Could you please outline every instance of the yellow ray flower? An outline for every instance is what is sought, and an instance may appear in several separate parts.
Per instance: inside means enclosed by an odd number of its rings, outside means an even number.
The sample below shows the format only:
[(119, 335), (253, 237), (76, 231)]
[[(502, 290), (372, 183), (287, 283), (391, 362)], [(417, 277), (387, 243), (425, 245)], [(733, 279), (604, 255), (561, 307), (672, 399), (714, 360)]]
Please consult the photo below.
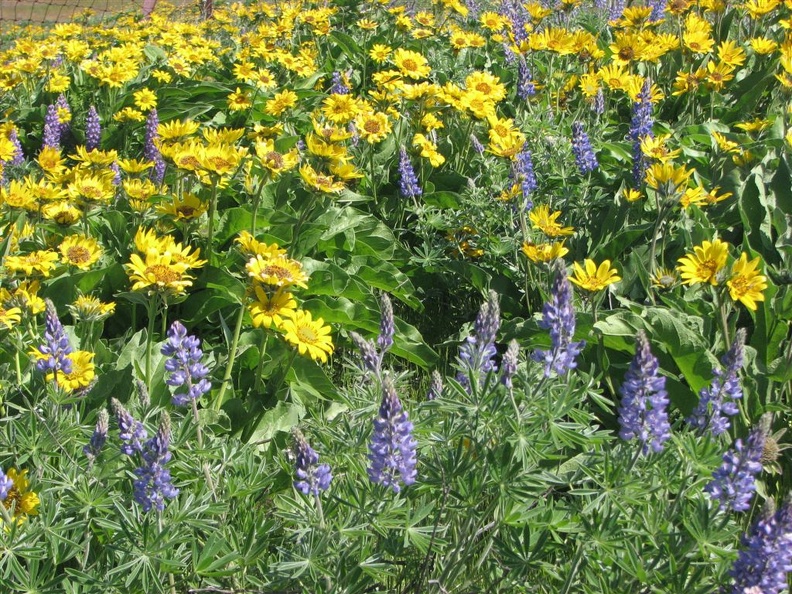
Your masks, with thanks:
[(329, 354), (333, 352), (334, 348), (330, 334), (331, 330), (330, 326), (324, 324), (324, 320), (320, 318), (313, 320), (310, 311), (296, 310), (295, 314), (290, 318), (284, 320), (282, 326), (285, 340), (297, 348), (300, 355), (306, 355), (316, 361), (326, 362)]
[(684, 283), (690, 285), (698, 283), (709, 283), (714, 286), (718, 284), (718, 273), (725, 267), (728, 254), (728, 244), (716, 238), (713, 242), (705, 241), (699, 246), (694, 246), (694, 254), (689, 254), (679, 259), (677, 269), (681, 274)]
[(760, 263), (760, 259), (758, 256), (749, 262), (747, 254), (743, 252), (734, 264), (732, 268), (732, 277), (726, 282), (731, 298), (735, 301), (739, 301), (752, 311), (756, 311), (758, 301), (764, 301), (763, 291), (767, 288), (767, 278), (757, 269)]
[(611, 262), (605, 259), (598, 267), (592, 259), (585, 259), (584, 264), (585, 268), (577, 262), (573, 263), (574, 274), (569, 277), (571, 282), (588, 291), (595, 292), (602, 290), (608, 286), (621, 280), (616, 269), (611, 267)]

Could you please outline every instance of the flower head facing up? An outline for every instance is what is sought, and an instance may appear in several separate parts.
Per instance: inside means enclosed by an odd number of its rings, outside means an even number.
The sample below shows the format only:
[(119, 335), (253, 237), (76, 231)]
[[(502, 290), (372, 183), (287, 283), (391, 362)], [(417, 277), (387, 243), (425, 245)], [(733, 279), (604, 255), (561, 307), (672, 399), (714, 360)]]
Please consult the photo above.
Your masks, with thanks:
[(708, 283), (714, 286), (719, 282), (719, 274), (726, 264), (728, 255), (728, 244), (716, 238), (713, 242), (703, 241), (701, 245), (694, 247), (694, 253), (686, 255), (678, 260), (679, 266), (677, 267), (685, 284), (691, 285), (699, 283)]
[(544, 304), (542, 320), (537, 324), (550, 332), (551, 344), (551, 349), (537, 349), (532, 355), (532, 359), (538, 362), (544, 363), (544, 377), (549, 377), (552, 370), (561, 375), (577, 366), (576, 359), (585, 345), (585, 341), (573, 341), (576, 325), (575, 314), (572, 301), (572, 289), (563, 267), (559, 265), (553, 282), (551, 299)]
[(168, 339), (161, 349), (162, 354), (169, 357), (165, 363), (165, 369), (170, 373), (170, 377), (166, 380), (166, 385), (178, 388), (172, 399), (172, 403), (177, 406), (185, 405), (191, 401), (196, 400), (211, 389), (211, 382), (205, 377), (209, 374), (209, 370), (201, 361), (203, 355), (200, 345), (200, 340), (194, 336), (188, 336), (186, 328), (178, 321), (174, 321), (167, 333)]
[(458, 363), (460, 370), (456, 378), (466, 389), (470, 389), (471, 383), (475, 380), (479, 382), (491, 371), (496, 371), (495, 356), (497, 352), (495, 345), (495, 338), (500, 325), (500, 312), (497, 293), (490, 291), (487, 300), (483, 303), (475, 321), (472, 335), (466, 337), (459, 350)]
[(603, 290), (608, 286), (621, 280), (617, 270), (611, 267), (611, 261), (605, 260), (598, 266), (592, 259), (585, 259), (583, 266), (576, 262), (573, 263), (573, 275), (569, 277), (569, 281), (590, 292), (597, 292)]
[(327, 464), (319, 464), (319, 456), (309, 444), (299, 429), (294, 431), (295, 471), (297, 479), (293, 483), (295, 488), (306, 495), (311, 494), (317, 496), (328, 489), (332, 480), (331, 467)]
[(390, 299), (386, 293), (382, 293), (380, 299), (381, 314), (380, 327), (380, 331), (377, 340), (377, 344), (381, 351), (383, 353), (390, 349), (394, 343), (395, 327), (394, 316), (392, 304)]
[(324, 324), (324, 320), (320, 318), (313, 320), (310, 311), (297, 309), (292, 317), (284, 320), (282, 326), (282, 330), (286, 341), (297, 348), (301, 355), (306, 355), (315, 361), (327, 362), (329, 356), (334, 350), (331, 334), (331, 327)]
[(374, 421), (374, 428), (369, 447), (369, 456), (370, 466), (368, 470), (369, 477), (372, 482), (391, 487), (395, 493), (400, 492), (402, 484), (410, 485), (415, 482), (417, 473), (416, 442), (412, 436), (413, 424), (408, 420), (408, 415), (403, 409), (390, 376), (384, 376), (382, 383), (382, 400), (378, 416)]
[(90, 460), (94, 460), (98, 456), (106, 441), (109, 427), (109, 415), (106, 409), (104, 408), (99, 411), (95, 428), (88, 444), (83, 447), (83, 453)]
[(650, 448), (656, 452), (662, 451), (666, 440), (670, 437), (670, 426), (667, 415), (668, 397), (665, 388), (665, 378), (658, 373), (658, 362), (651, 352), (648, 337), (641, 330), (636, 337), (636, 353), (625, 376), (625, 380), (620, 389), (622, 401), (618, 410), (621, 429), (619, 433), (621, 438), (628, 441), (637, 438), (642, 442), (644, 455)]
[(116, 399), (112, 397), (111, 402), (111, 406), (116, 416), (119, 432), (119, 438), (124, 442), (120, 448), (122, 453), (126, 455), (131, 456), (138, 452), (142, 451), (142, 442), (147, 439), (148, 435), (146, 430), (141, 422), (135, 419), (129, 411)]

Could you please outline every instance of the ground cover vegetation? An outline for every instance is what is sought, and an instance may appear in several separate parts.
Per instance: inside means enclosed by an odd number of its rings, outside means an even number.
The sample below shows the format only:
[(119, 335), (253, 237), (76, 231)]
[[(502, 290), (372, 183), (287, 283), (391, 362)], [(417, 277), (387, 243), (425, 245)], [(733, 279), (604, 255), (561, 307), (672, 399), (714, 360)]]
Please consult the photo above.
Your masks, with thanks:
[(217, 4), (210, 19), (160, 4), (153, 14), (6, 29), (0, 48), (0, 225), (0, 585), (12, 592), (283, 592), (780, 593), (788, 590), (792, 559), (789, 428), (792, 421), (792, 272), (792, 3), (775, 0), (660, 0), (644, 5), (599, 0), (489, 4), (443, 0), (417, 6), (354, 0)]

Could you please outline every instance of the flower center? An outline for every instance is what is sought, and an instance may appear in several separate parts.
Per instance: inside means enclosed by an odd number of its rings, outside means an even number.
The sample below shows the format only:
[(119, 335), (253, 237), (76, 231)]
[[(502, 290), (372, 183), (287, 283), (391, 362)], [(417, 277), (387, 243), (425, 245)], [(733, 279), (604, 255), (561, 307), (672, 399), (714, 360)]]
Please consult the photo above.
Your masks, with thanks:
[(153, 275), (156, 283), (160, 283), (167, 284), (175, 282), (179, 280), (180, 276), (178, 273), (164, 265), (153, 265), (146, 268), (146, 275)]
[(86, 248), (82, 246), (73, 246), (68, 249), (67, 253), (67, 257), (70, 262), (76, 263), (80, 263), (89, 262), (91, 255), (90, 251)]
[(306, 326), (301, 326), (297, 331), (297, 335), (301, 342), (308, 344), (315, 344), (318, 340), (318, 336), (315, 331), (311, 328)]

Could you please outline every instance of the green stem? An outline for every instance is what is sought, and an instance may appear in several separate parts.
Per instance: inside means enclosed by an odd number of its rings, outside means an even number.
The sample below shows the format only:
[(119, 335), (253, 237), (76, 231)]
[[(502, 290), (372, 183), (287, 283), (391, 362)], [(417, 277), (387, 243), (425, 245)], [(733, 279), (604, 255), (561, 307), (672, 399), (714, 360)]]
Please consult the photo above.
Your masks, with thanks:
[[(293, 350), (288, 361), (286, 366), (282, 370), (277, 379), (271, 384), (271, 388), (268, 386), (267, 392), (272, 395), (275, 396), (282, 386), (297, 354), (297, 350)], [(250, 438), (255, 430), (261, 422), (268, 409), (263, 406), (256, 419), (252, 425), (247, 426), (243, 432), (242, 439), (243, 442), (247, 442)]]
[(154, 338), (154, 332), (156, 320), (156, 309), (158, 296), (155, 292), (151, 297), (147, 308), (148, 312), (148, 321), (147, 334), (146, 353), (145, 376), (145, 382), (147, 388), (150, 394), (152, 390), (153, 371), (152, 366), (152, 357)]
[[(203, 449), (203, 436), (198, 413), (197, 402), (195, 398), (191, 398), (191, 406), (196, 429), (196, 434), (198, 445), (201, 450)], [(208, 486), (213, 495), (213, 499), (217, 500), (215, 488), (209, 466), (205, 461), (202, 465), (203, 473)]]
[(231, 382), (233, 367), (237, 353), (240, 334), (245, 312), (245, 306), (241, 305), (237, 319), (229, 351), (228, 360), (220, 389), (214, 403), (214, 409), (219, 411), (222, 404), (224, 395), (227, 387)]
[(217, 176), (212, 175), (212, 191), (208, 214), (208, 235), (206, 248), (208, 261), (210, 265), (214, 265), (213, 236), (214, 238), (214, 219), (216, 211), (217, 201), (217, 190), (218, 180)]
[(268, 338), (268, 335), (265, 329), (262, 338), (259, 350), (259, 358), (256, 370), (253, 389), (254, 393), (259, 393), (261, 385), (264, 361), (264, 355), (265, 355)]
[(369, 179), (373, 198), (376, 204), (377, 198), (377, 186), (375, 173), (374, 166), (374, 143), (370, 147), (368, 158), (369, 164)]

